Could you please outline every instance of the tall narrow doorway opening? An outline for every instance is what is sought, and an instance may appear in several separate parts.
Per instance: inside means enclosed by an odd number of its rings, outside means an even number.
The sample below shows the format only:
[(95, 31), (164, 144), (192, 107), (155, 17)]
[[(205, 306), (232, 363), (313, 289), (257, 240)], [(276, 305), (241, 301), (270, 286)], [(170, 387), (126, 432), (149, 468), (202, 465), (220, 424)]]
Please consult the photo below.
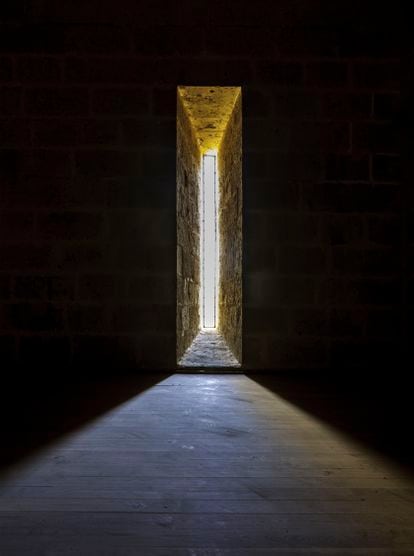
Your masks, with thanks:
[(241, 87), (193, 87), (183, 86), (177, 88), (177, 363), (180, 367), (199, 368), (208, 367), (233, 368), (241, 366), (242, 348), (242, 186), (241, 153), (242, 146)]

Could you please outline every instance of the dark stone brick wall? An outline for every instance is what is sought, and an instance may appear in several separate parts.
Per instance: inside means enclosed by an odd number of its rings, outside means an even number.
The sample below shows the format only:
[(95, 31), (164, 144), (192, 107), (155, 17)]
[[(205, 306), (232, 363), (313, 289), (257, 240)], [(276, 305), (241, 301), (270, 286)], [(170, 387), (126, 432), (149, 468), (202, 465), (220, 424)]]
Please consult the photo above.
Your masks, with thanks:
[(175, 363), (176, 283), (176, 85), (241, 85), (243, 96), (244, 362), (253, 368), (358, 367), (394, 363), (412, 329), (413, 244), (411, 192), (400, 186), (399, 169), (399, 30), (394, 24), (395, 4), (366, 2), (284, 1), (196, 2), (188, 0), (55, 2), (51, 0), (19, 0), (0, 4), (0, 348), (2, 361), (59, 365), (66, 363), (172, 368)]

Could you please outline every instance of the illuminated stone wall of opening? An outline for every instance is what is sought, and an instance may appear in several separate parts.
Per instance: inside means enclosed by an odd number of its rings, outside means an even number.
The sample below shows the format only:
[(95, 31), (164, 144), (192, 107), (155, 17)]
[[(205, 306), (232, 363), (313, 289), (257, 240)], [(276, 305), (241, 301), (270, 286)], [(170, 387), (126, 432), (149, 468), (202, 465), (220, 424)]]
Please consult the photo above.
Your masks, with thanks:
[(220, 146), (218, 156), (218, 165), (220, 196), (219, 226), (220, 232), (220, 273), (219, 296), (219, 322), (220, 330), (231, 350), (240, 363), (242, 359), (242, 113), (241, 106), (242, 98), (239, 94), (227, 124)]
[(204, 87), (180, 86), (177, 90), (177, 299), (177, 361), (189, 346), (200, 326), (199, 316), (200, 272), (200, 231), (198, 223), (199, 213), (200, 164), (202, 155), (213, 152), (217, 153), (218, 195), (218, 237), (220, 260), (218, 296), (218, 327), (237, 359), (241, 362), (242, 324), (241, 318), (242, 288), (242, 183), (241, 160), (242, 137), (241, 92), (240, 87)]
[(193, 340), (199, 329), (199, 297), (200, 277), (199, 268), (200, 262), (199, 195), (200, 150), (194, 132), (192, 125), (184, 108), (180, 95), (177, 95), (177, 360), (181, 357)]

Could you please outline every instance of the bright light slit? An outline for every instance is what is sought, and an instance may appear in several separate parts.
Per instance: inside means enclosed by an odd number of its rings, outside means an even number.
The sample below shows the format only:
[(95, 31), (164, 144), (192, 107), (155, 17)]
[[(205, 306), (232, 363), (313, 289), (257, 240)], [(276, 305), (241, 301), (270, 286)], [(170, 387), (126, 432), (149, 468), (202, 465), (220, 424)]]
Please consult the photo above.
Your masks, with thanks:
[(202, 280), (202, 328), (217, 328), (217, 276), (218, 257), (217, 242), (217, 194), (216, 171), (216, 155), (203, 155), (202, 180), (202, 240), (201, 244), (202, 256), (202, 271), (201, 276)]

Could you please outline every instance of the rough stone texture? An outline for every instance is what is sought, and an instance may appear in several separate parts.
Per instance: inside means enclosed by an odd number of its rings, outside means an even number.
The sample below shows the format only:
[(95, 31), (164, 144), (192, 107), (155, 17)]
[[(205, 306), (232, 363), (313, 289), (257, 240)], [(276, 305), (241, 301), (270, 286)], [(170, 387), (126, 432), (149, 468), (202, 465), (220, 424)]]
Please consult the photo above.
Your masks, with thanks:
[(238, 360), (234, 357), (222, 335), (216, 331), (201, 330), (194, 340), (192, 344), (187, 350), (179, 362), (179, 366), (185, 368), (236, 368), (240, 367)]
[(242, 122), (241, 93), (237, 99), (219, 147), (218, 158), (219, 192), (220, 196), (219, 211), (220, 253), (219, 297), (219, 328), (231, 350), (240, 363), (242, 359)]
[[(76, 364), (174, 368), (176, 364), (176, 85), (242, 86), (243, 107), (243, 364), (246, 368), (391, 367), (404, 347), (412, 359), (414, 264), (412, 138), (412, 78), (406, 79), (407, 90), (400, 108), (398, 75), (401, 32), (395, 4), (374, 2), (279, 0), (209, 2), (207, 9), (190, 1), (145, 3), (129, 0), (90, 2), (31, 1), (0, 4), (0, 272), (3, 295), (0, 304), (0, 350), (7, 360), (56, 367), (56, 361)], [(407, 161), (402, 188), (399, 172), (401, 144)], [(90, 276), (97, 283), (96, 295), (84, 285)], [(39, 277), (54, 286), (42, 287)]]
[(232, 114), (235, 103), (240, 94), (240, 87), (218, 87), (214, 86), (210, 87), (187, 87), (179, 86), (178, 92), (194, 130), (201, 153), (203, 154), (211, 150), (217, 150), (221, 144), (229, 120)]
[(177, 360), (179, 360), (190, 345), (199, 330), (200, 320), (199, 296), (200, 286), (200, 240), (199, 217), (199, 176), (201, 155), (193, 129), (179, 94), (177, 94)]
[[(198, 305), (200, 282), (192, 277), (199, 272), (199, 250), (195, 244), (199, 239), (199, 229), (194, 220), (199, 217), (198, 201), (200, 184), (199, 165), (201, 155), (212, 150), (216, 151), (218, 156), (219, 222), (219, 245), (220, 261), (219, 284), (219, 328), (237, 359), (241, 362), (241, 260), (242, 246), (241, 223), (242, 198), (241, 151), (241, 98), (240, 87), (179, 87), (177, 93), (178, 101), (177, 134), (177, 175), (178, 277), (177, 324), (178, 360), (193, 338), (193, 332), (199, 325), (196, 321)], [(190, 279), (183, 275), (184, 271), (190, 272)], [(214, 336), (203, 336), (204, 340)]]

